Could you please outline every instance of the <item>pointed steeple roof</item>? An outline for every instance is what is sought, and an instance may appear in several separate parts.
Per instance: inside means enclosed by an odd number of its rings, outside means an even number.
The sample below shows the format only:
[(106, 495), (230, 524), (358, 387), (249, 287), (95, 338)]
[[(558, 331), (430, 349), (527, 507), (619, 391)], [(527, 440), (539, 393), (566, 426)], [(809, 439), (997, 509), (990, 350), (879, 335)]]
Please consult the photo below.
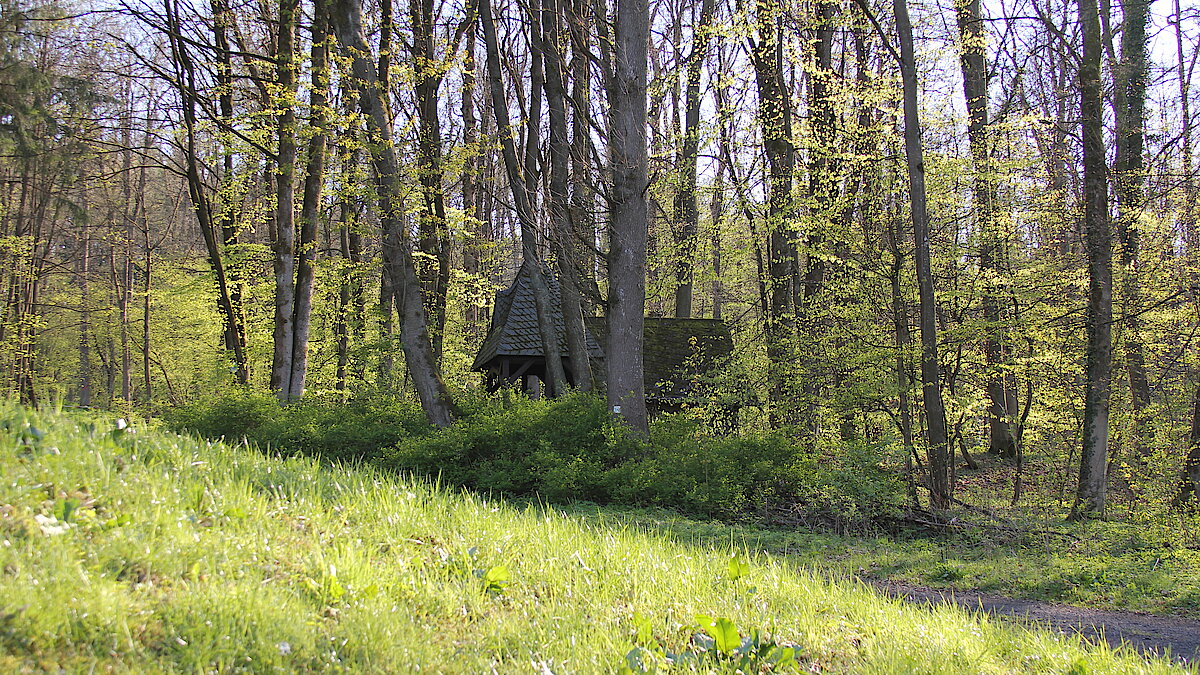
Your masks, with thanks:
[[(526, 262), (520, 268), (510, 287), (497, 293), (488, 333), (474, 361), (472, 370), (487, 370), (496, 359), (510, 357), (544, 357), (533, 290), (531, 266)], [(557, 278), (548, 271), (543, 271), (549, 287), (554, 326), (560, 352), (566, 357), (568, 353), (565, 337), (565, 324), (561, 306), (561, 290)], [(586, 333), (589, 354), (594, 358), (602, 358), (604, 353), (590, 331)]]

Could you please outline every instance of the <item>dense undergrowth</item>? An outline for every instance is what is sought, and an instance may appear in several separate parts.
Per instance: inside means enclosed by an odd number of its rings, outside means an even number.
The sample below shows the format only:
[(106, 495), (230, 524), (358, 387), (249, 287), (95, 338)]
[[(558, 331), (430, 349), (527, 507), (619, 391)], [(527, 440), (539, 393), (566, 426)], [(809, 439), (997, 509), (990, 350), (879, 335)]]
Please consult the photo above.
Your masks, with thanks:
[(648, 672), (670, 666), (693, 672), (823, 672), (1034, 673), (1168, 672), (1171, 664), (1081, 644), (1078, 639), (995, 624), (948, 608), (916, 608), (881, 598), (862, 585), (831, 582), (793, 563), (740, 545), (689, 544), (638, 526), (608, 522), (535, 504), (524, 507), (395, 476), (370, 466), (331, 466), (306, 457), (275, 457), (247, 448), (127, 427), (110, 417), (38, 413), (0, 403), (0, 646), (0, 672), (286, 672), (328, 670), (356, 672)]
[(531, 401), (525, 398), (466, 400), (464, 419), (447, 429), (435, 430), (425, 424), (417, 405), (393, 399), (361, 399), (349, 403), (310, 401), (281, 407), (266, 393), (236, 393), (222, 399), (172, 410), (166, 418), (173, 429), (236, 441), (243, 439), (273, 451), (369, 462), (391, 470), (438, 478), (446, 484), (508, 495), (535, 495), (553, 502), (584, 500), (604, 504), (668, 506), (693, 515), (731, 519), (750, 515), (768, 519), (779, 514), (840, 529), (861, 527), (898, 512), (903, 497), (897, 477), (879, 466), (884, 448), (864, 446), (801, 447), (786, 433), (720, 436), (709, 433), (697, 421), (682, 415), (665, 416), (654, 423), (649, 443), (634, 439), (612, 420), (602, 400), (580, 392), (554, 400)]

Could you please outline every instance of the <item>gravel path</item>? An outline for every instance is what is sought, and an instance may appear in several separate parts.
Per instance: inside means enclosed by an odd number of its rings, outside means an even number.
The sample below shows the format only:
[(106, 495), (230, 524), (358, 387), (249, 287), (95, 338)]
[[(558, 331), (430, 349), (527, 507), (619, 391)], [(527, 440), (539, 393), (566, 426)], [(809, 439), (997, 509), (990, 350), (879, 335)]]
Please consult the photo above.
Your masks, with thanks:
[(867, 581), (884, 594), (919, 604), (952, 604), (971, 611), (980, 611), (996, 617), (1005, 617), (1044, 625), (1058, 631), (1079, 633), (1090, 641), (1103, 640), (1114, 646), (1128, 644), (1141, 653), (1161, 655), (1169, 652), (1179, 661), (1190, 664), (1200, 663), (1200, 621), (1189, 619), (1130, 612), (1099, 610), (1035, 601), (1014, 599), (970, 591), (947, 591), (892, 581)]

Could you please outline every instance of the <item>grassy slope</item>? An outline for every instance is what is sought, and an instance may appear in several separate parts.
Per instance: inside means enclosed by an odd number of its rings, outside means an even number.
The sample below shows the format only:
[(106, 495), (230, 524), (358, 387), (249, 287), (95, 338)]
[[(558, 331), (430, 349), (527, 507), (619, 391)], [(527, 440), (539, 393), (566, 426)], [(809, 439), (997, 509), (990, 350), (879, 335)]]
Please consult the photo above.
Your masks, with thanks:
[[(699, 521), (662, 509), (604, 508), (583, 504), (563, 508), (571, 513), (611, 527), (634, 526), (682, 541), (700, 544), (738, 542), (749, 548), (787, 556), (801, 565), (812, 567), (838, 578), (854, 577), (901, 581), (950, 590), (975, 590), (1009, 597), (1080, 605), (1093, 608), (1146, 612), (1174, 616), (1200, 617), (1200, 553), (1195, 533), (1196, 515), (1161, 516), (1152, 521), (1064, 522), (1061, 508), (1000, 509), (1002, 522), (974, 515), (973, 520), (987, 524), (1012, 523), (1028, 532), (1008, 533), (969, 529), (948, 535), (903, 537), (837, 535), (828, 532)], [(1043, 533), (1052, 530), (1072, 534), (1077, 540)]]
[[(860, 586), (831, 584), (783, 560), (751, 554), (748, 576), (732, 582), (725, 573), (731, 550), (683, 543), (635, 528), (615, 527), (534, 507), (524, 509), (398, 480), (369, 470), (327, 469), (303, 458), (279, 461), (250, 450), (163, 434), (114, 432), (112, 420), (57, 417), (0, 406), (0, 671), (105, 669), (147, 671), (348, 669), (379, 671), (613, 672), (634, 646), (634, 612), (650, 617), (654, 637), (674, 650), (686, 648), (698, 613), (730, 618), (740, 629), (759, 628), (798, 646), (805, 668), (861, 672), (1161, 672), (1170, 668), (1051, 635), (1006, 628), (946, 609), (920, 610), (881, 599)], [(485, 591), (487, 573), (502, 582), (501, 566), (511, 578), (499, 594)], [(48, 517), (56, 513), (73, 525), (60, 535)]]

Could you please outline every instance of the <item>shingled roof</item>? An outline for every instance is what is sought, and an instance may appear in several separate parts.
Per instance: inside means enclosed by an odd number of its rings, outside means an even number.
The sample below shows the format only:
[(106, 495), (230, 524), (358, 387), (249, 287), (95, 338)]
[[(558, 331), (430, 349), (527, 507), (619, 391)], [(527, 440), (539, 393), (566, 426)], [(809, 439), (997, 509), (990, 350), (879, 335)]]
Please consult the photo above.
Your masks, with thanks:
[[(532, 267), (523, 264), (510, 287), (497, 293), (488, 333), (474, 361), (472, 370), (486, 370), (491, 367), (500, 359), (508, 357), (544, 357), (531, 278)], [(567, 355), (564, 320), (561, 310), (561, 295), (560, 286), (554, 274), (544, 272), (549, 286), (555, 331), (557, 335), (560, 353)], [(603, 357), (603, 351), (589, 330), (587, 340), (590, 356), (594, 359)]]
[[(667, 405), (682, 401), (695, 393), (697, 379), (727, 358), (733, 352), (733, 342), (728, 326), (718, 319), (645, 318), (643, 364), (647, 398)], [(544, 357), (533, 292), (530, 266), (522, 265), (511, 286), (497, 293), (488, 333), (474, 361), (473, 370), (489, 371), (491, 386), (498, 386), (503, 379), (529, 373), (543, 378)], [(586, 317), (585, 324), (590, 358), (596, 362), (603, 361), (606, 353), (607, 323), (605, 317)], [(566, 359), (568, 355), (558, 280), (547, 272), (553, 318), (560, 352)], [(602, 380), (604, 368), (593, 368), (593, 373)]]
[[(733, 353), (733, 340), (728, 327), (721, 319), (687, 318), (666, 318), (646, 317), (644, 323), (643, 366), (647, 399), (663, 401), (683, 399), (694, 393), (696, 379), (719, 364)], [(603, 316), (586, 319), (590, 331), (607, 339), (606, 320)]]

